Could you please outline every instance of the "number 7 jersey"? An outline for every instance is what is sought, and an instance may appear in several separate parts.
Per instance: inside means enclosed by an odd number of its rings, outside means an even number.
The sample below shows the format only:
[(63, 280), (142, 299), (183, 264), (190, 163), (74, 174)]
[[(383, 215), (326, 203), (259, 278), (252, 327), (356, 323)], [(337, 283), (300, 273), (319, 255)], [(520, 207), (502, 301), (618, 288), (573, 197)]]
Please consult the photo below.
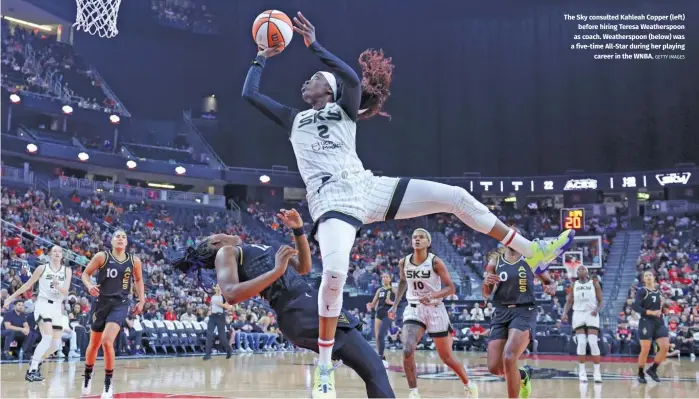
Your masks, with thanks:
[[(420, 302), (420, 298), (430, 293), (434, 293), (442, 289), (442, 283), (440, 278), (434, 270), (433, 263), (435, 255), (429, 252), (427, 258), (421, 264), (416, 265), (412, 262), (413, 254), (406, 256), (404, 263), (404, 271), (408, 285), (407, 288), (406, 298), (409, 303), (416, 304)], [(435, 299), (430, 303), (439, 303), (442, 299)]]

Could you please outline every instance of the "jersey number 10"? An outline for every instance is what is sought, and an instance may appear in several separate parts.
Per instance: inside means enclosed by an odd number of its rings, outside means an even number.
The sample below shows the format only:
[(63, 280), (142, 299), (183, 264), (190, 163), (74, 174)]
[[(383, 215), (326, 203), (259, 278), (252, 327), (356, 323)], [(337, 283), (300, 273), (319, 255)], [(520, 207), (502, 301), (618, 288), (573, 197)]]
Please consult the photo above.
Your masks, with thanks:
[(413, 284), (414, 289), (416, 290), (420, 290), (424, 289), (424, 283), (421, 281), (415, 281)]

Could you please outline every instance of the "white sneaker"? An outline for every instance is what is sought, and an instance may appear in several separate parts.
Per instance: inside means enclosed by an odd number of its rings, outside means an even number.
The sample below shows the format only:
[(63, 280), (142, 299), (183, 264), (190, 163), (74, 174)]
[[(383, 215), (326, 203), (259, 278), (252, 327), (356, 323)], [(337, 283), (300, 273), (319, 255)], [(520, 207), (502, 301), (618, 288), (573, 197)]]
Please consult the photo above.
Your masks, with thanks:
[(419, 399), (421, 398), (418, 392), (411, 391), (408, 397), (410, 399)]
[(72, 359), (73, 358), (80, 358), (80, 355), (75, 351), (70, 351), (68, 357)]
[(94, 369), (89, 378), (86, 385), (86, 376), (83, 377), (83, 380), (81, 384), (81, 396), (89, 396), (91, 393), (91, 387), (93, 379), (94, 373)]
[(602, 383), (602, 376), (600, 371), (594, 371), (593, 374), (593, 379), (595, 383)]
[(382, 361), (384, 368), (388, 369), (389, 367), (389, 363), (386, 361), (388, 360), (382, 359)]
[(108, 391), (107, 389), (103, 390), (101, 397), (101, 399), (113, 399), (113, 388), (114, 384), (112, 383), (110, 383)]
[(580, 370), (579, 373), (579, 381), (582, 382), (588, 382), (587, 374), (586, 371)]
[(470, 381), (469, 382), (466, 386), (465, 384), (464, 388), (465, 394), (467, 398), (478, 399), (478, 388), (474, 382)]

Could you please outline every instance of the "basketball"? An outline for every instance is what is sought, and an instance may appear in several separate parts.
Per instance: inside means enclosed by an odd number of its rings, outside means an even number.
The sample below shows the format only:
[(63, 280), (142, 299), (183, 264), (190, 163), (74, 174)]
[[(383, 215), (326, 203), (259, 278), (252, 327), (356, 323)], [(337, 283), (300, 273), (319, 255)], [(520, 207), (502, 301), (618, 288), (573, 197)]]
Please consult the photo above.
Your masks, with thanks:
[(260, 49), (265, 49), (269, 47), (273, 47), (279, 45), (283, 50), (291, 42), (293, 35), (293, 26), (290, 18), (283, 12), (276, 10), (267, 10), (257, 16), (253, 24), (252, 31), (252, 35), (254, 40)]

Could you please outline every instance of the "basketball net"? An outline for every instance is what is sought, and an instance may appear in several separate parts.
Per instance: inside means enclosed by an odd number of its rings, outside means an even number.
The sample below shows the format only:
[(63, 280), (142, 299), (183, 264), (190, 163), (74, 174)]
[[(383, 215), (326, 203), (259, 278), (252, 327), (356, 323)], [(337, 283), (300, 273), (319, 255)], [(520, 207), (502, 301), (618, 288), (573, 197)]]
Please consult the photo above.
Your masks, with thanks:
[(73, 25), (78, 30), (82, 30), (92, 35), (97, 35), (103, 38), (112, 38), (118, 34), (117, 23), (117, 18), (121, 0), (76, 0), (77, 8), (76, 21)]

